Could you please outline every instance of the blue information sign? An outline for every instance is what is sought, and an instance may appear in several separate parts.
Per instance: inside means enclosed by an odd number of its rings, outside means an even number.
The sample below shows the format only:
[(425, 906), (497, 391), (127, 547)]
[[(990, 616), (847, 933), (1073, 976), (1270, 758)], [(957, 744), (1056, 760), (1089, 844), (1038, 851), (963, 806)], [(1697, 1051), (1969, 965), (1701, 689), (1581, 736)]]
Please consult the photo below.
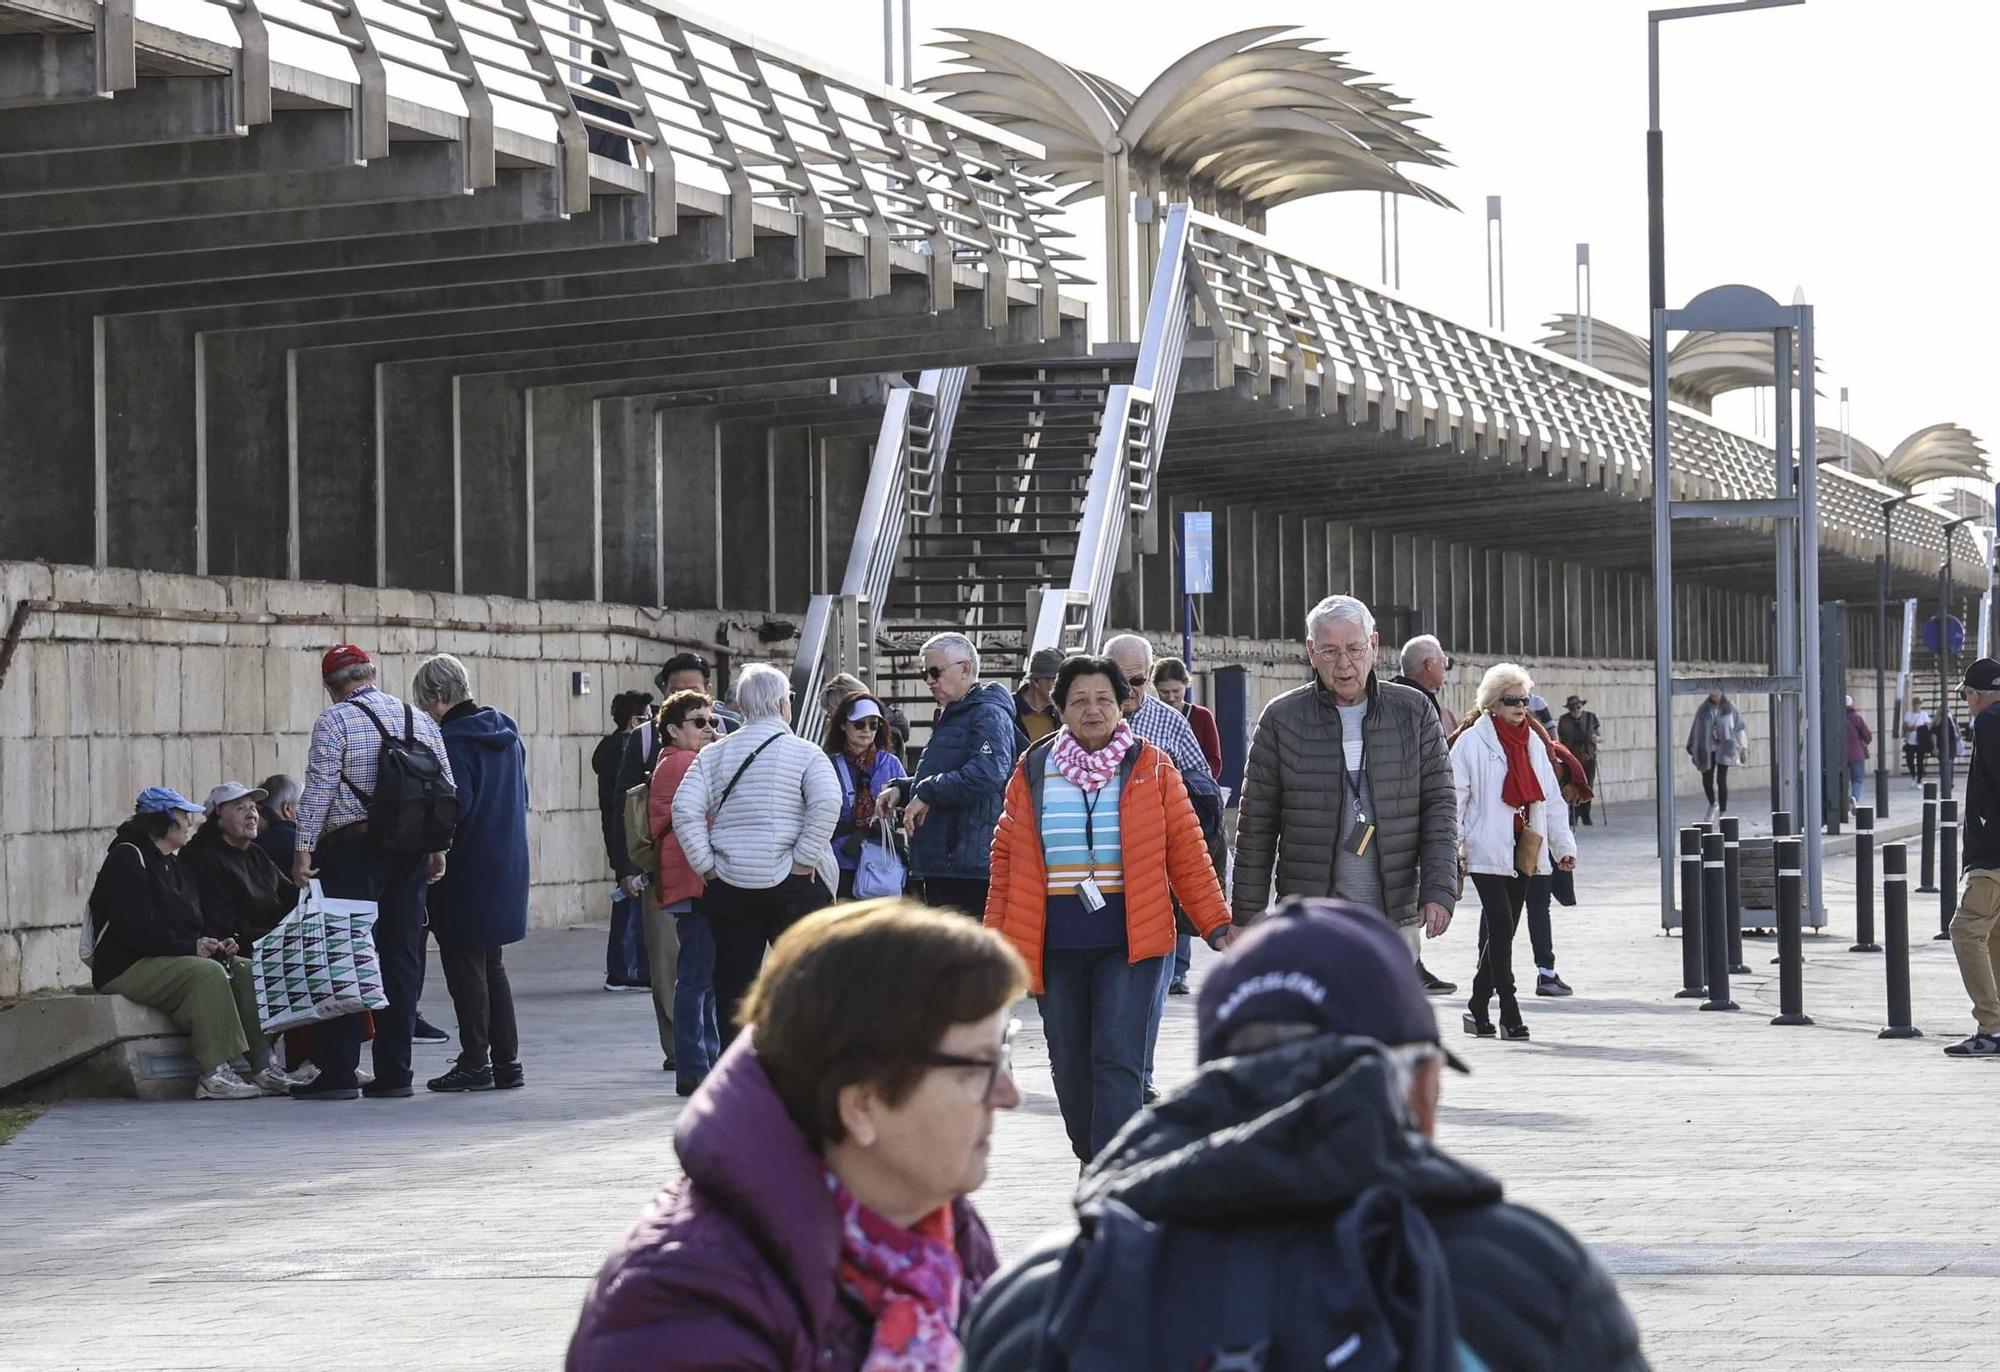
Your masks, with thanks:
[[(1950, 651), (1954, 654), (1963, 652), (1965, 641), (1965, 625), (1959, 618), (1953, 616), (1948, 618)], [(1938, 620), (1935, 616), (1926, 621), (1923, 631), (1923, 639), (1926, 649), (1934, 655), (1940, 651)]]
[(1181, 536), (1183, 593), (1187, 595), (1207, 595), (1214, 591), (1213, 520), (1212, 511), (1184, 511), (1181, 516)]

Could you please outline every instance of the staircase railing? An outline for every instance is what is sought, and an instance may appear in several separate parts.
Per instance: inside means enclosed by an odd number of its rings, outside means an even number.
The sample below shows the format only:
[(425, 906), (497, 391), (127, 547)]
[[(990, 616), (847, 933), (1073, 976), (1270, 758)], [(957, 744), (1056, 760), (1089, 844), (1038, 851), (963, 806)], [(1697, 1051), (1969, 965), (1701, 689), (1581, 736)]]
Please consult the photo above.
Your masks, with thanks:
[(1092, 649), (1102, 637), (1113, 581), (1125, 557), (1125, 544), (1136, 518), (1151, 509), (1186, 345), (1194, 317), (1195, 295), (1190, 273), (1190, 206), (1178, 203), (1169, 209), (1133, 382), (1109, 387), (1069, 585), (1043, 589), (1031, 632), (1030, 651), (1053, 647), (1075, 653)]
[(911, 515), (936, 515), (952, 430), (967, 381), (966, 367), (923, 371), (916, 386), (896, 388), (888, 397), (849, 557), (838, 592), (811, 597), (791, 678), (794, 703), (794, 730), (817, 743), (827, 720), (819, 699), (826, 682), (847, 671), (872, 684), (874, 644)]

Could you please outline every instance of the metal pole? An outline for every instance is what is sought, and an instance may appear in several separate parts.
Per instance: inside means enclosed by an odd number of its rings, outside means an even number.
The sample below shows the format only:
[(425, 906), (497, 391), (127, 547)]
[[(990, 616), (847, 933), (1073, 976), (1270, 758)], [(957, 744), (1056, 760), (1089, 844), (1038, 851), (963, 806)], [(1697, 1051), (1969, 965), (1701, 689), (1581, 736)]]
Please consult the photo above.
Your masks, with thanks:
[(1938, 573), (1938, 599), (1937, 710), (1935, 718), (1939, 727), (1939, 776), (1942, 797), (1950, 798), (1954, 785), (1953, 731), (1947, 704), (1948, 678), (1951, 670), (1950, 617), (1951, 571), (1950, 563), (1949, 535), (1947, 531), (1946, 552)]
[(1814, 1022), (1803, 1012), (1802, 959), (1803, 840), (1797, 836), (1773, 839), (1776, 888), (1780, 977), (1780, 1014), (1771, 1020), (1773, 1025), (1810, 1025)]
[(1742, 949), (1742, 910), (1740, 868), (1740, 822), (1736, 816), (1723, 816), (1719, 822), (1724, 841), (1727, 949), (1729, 969), (1733, 974), (1747, 975), (1751, 969), (1744, 963)]
[(1669, 435), (1664, 308), (1656, 298), (1650, 329), (1651, 396), (1650, 400), (1653, 539), (1654, 706), (1655, 714), (1656, 837), (1660, 866), (1660, 908), (1663, 920), (1674, 907), (1673, 875), (1667, 857), (1674, 852), (1674, 777), (1675, 757), (1672, 710), (1673, 632)]
[[(1795, 292), (1794, 309), (1798, 343), (1796, 361), (1803, 384), (1797, 388), (1798, 423), (1794, 431), (1799, 470), (1800, 526), (1800, 597), (1802, 607), (1804, 694), (1800, 705), (1804, 721), (1801, 758), (1807, 760), (1804, 802), (1810, 822), (1805, 825), (1805, 908), (1817, 917), (1823, 911), (1825, 770), (1821, 762), (1822, 690), (1819, 541), (1817, 494), (1818, 471), (1815, 369), (1814, 309)], [(1791, 393), (1791, 373), (1786, 371), (1784, 396)], [(1843, 684), (1835, 682), (1833, 693), (1844, 695)]]
[(1891, 1039), (1921, 1037), (1921, 1031), (1912, 1026), (1908, 956), (1907, 844), (1891, 842), (1882, 849), (1886, 992), (1888, 1024), (1877, 1037)]
[(895, 29), (894, 10), (895, 0), (883, 0), (883, 81), (885, 86), (895, 87)]
[(1505, 330), (1504, 303), (1504, 248), (1500, 249), (1500, 260), (1497, 273), (1498, 285), (1498, 321), (1496, 325), (1496, 244), (1501, 234), (1501, 197), (1491, 194), (1487, 198), (1486, 230), (1487, 300), (1488, 328)]
[(1703, 940), (1703, 836), (1700, 829), (1691, 826), (1680, 831), (1680, 878), (1683, 988), (1675, 994), (1677, 999), (1706, 998)]
[(1889, 648), (1887, 607), (1891, 550), (1891, 517), (1897, 501), (1881, 502), (1883, 548), (1876, 565), (1876, 665), (1875, 680), (1876, 752), (1875, 813), (1885, 820), (1889, 817), (1888, 728), (1886, 685), (1886, 665)]
[(1918, 894), (1934, 894), (1937, 890), (1934, 881), (1939, 795), (1937, 782), (1927, 780), (1923, 785), (1921, 847)]
[(902, 18), (903, 89), (913, 89), (913, 57), (912, 12), (913, 0), (902, 0), (903, 9)]
[(1950, 940), (1950, 923), (1958, 902), (1959, 887), (1958, 848), (1959, 813), (1957, 801), (1946, 797), (1941, 802), (1939, 826), (1940, 854), (1938, 887), (1940, 912), (1940, 927), (1933, 940)]
[(1702, 907), (1704, 919), (1703, 947), (1706, 955), (1707, 998), (1699, 1008), (1704, 1011), (1734, 1011), (1740, 1007), (1730, 998), (1730, 972), (1727, 928), (1726, 841), (1722, 833), (1704, 834), (1702, 845), (1703, 892)]
[[(1811, 612), (1800, 594), (1800, 545), (1808, 518), (1778, 520), (1774, 535), (1777, 557), (1776, 580), (1776, 676), (1803, 678), (1801, 620)], [(1801, 765), (1809, 755), (1800, 729), (1808, 700), (1802, 692), (1772, 696), (1772, 753), (1778, 781), (1776, 808), (1794, 813), (1800, 820), (1802, 834), (1817, 826), (1820, 816), (1806, 807), (1800, 780)], [(1793, 455), (1789, 391), (1792, 367), (1790, 330), (1777, 330), (1773, 336), (1778, 398), (1774, 450), (1774, 494), (1780, 498), (1798, 498), (1798, 487)]]
[(1874, 942), (1874, 813), (1870, 806), (1858, 806), (1855, 811), (1856, 905), (1856, 942), (1850, 947), (1851, 952), (1873, 953), (1880, 952), (1882, 947)]

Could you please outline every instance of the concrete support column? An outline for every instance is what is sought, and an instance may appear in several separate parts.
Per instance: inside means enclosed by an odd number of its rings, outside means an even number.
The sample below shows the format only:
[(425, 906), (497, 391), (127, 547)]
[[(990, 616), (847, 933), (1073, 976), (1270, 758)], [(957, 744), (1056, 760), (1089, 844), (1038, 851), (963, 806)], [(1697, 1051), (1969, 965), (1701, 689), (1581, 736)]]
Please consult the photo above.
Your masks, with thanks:
[(597, 416), (595, 401), (585, 391), (568, 387), (529, 387), (524, 396), (533, 552), (531, 594), (539, 598), (599, 599), (601, 535)]
[(430, 367), (375, 365), (374, 405), (376, 522), (381, 538), (377, 575), (369, 577), (369, 583), (418, 590), (451, 591), (459, 580), (458, 547), (487, 532), (481, 526), (460, 522), (455, 393), (454, 379)]
[(719, 444), (722, 569), (722, 599), (716, 603), (747, 610), (773, 611), (774, 553), (771, 538), (771, 486), (770, 449), (772, 429), (763, 421), (726, 421), (721, 424)]
[(288, 405), (287, 436), (300, 509), (298, 536), (299, 575), (306, 579), (361, 585), (377, 584), (376, 468), (374, 366), (348, 352), (298, 350), (288, 353)]
[(100, 316), (96, 325), (95, 362), (99, 465), (103, 485), (104, 549), (108, 565), (184, 573), (205, 571), (197, 549), (205, 482), (196, 451), (195, 338), (173, 315)]
[(1126, 579), (1134, 582), (1139, 617), (1131, 621), (1149, 633), (1164, 634), (1177, 628), (1180, 611), (1177, 559), (1179, 555), (1179, 514), (1187, 505), (1181, 498), (1159, 494), (1155, 497), (1160, 536), (1157, 552), (1136, 554), (1133, 570)]
[(666, 606), (709, 607), (727, 604), (722, 598), (721, 446), (718, 424), (706, 410), (667, 408), (658, 411), (657, 431), (668, 498), (663, 500), (662, 551)]
[(1282, 636), (1282, 548), (1279, 542), (1278, 519), (1274, 511), (1252, 510), (1252, 530), (1256, 562), (1254, 634), (1259, 637), (1274, 638)]
[(1413, 588), (1413, 601), (1422, 632), (1438, 633), (1441, 619), (1438, 606), (1436, 561), (1438, 546), (1436, 540), (1426, 537), (1413, 537), (1412, 542)]
[(218, 332), (199, 335), (198, 410), (202, 426), (197, 436), (207, 477), (206, 569), (210, 574), (281, 579), (293, 574), (293, 543), (297, 535), (288, 416), (290, 352), (274, 351), (258, 332)]
[(1272, 637), (1283, 638), (1303, 624), (1305, 614), (1312, 603), (1307, 597), (1306, 531), (1303, 516), (1281, 512), (1275, 516), (1277, 549), (1279, 557), (1279, 602), (1278, 621)]
[(817, 480), (812, 429), (801, 425), (774, 429), (768, 449), (770, 481), (770, 545), (772, 552), (772, 611), (788, 615), (803, 615), (814, 586), (813, 553), (821, 544), (818, 528), (821, 512), (814, 493)]
[[(1217, 523), (1227, 527), (1227, 561), (1228, 573), (1225, 591), (1227, 603), (1226, 633), (1240, 636), (1254, 636), (1256, 632), (1257, 549), (1254, 511), (1247, 507), (1232, 505), (1226, 507)], [(1222, 557), (1222, 550), (1218, 548), (1218, 562)]]
[(7, 558), (86, 564), (97, 561), (98, 492), (93, 393), (94, 326), (90, 317), (61, 298), (0, 301), (0, 493), (0, 548)]
[(530, 540), (534, 520), (529, 479), (526, 392), (502, 376), (482, 375), (457, 377), (451, 383), (454, 400), (454, 462), (461, 588), (465, 593), (529, 596), (533, 558)]
[(617, 397), (595, 401), (598, 457), (600, 548), (604, 600), (652, 607), (661, 603), (660, 528), (664, 490), (655, 418), (656, 403), (645, 397)]

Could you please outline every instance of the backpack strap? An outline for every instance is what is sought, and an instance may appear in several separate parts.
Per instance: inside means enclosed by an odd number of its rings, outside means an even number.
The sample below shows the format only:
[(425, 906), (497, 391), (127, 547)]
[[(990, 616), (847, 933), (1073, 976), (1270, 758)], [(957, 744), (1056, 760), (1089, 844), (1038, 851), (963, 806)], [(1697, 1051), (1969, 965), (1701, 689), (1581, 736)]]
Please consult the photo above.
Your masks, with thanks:
[[(362, 713), (375, 727), (384, 743), (391, 743), (396, 741), (395, 737), (376, 715), (365, 707), (355, 698), (351, 697), (338, 703), (351, 705)], [(362, 792), (347, 776), (343, 769), (340, 774), (340, 780), (366, 805), (372, 804), (372, 797), (367, 793)], [(408, 723), (413, 737), (413, 717)], [(406, 703), (406, 712), (411, 708)]]
[(738, 768), (727, 785), (711, 813), (711, 820), (726, 804), (744, 774), (759, 755), (777, 741), (783, 734), (775, 733), (753, 751)]

